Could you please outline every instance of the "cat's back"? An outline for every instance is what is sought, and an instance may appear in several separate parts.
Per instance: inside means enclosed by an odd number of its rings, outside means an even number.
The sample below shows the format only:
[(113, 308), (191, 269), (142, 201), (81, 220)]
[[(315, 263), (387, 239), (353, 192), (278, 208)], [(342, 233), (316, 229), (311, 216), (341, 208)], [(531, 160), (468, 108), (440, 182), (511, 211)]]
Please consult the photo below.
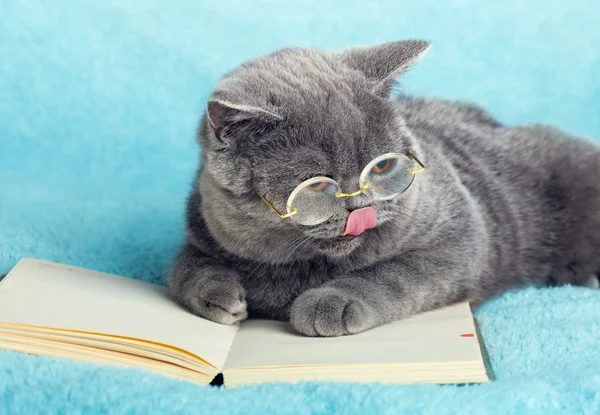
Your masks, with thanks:
[[(458, 181), (475, 198), (486, 216), (490, 234), (499, 246), (504, 245), (505, 253), (518, 246), (513, 255), (522, 256), (523, 272), (531, 271), (530, 264), (538, 264), (534, 272), (548, 272), (562, 281), (564, 269), (574, 264), (586, 264), (583, 273), (599, 267), (600, 235), (600, 147), (591, 142), (571, 136), (553, 127), (535, 124), (512, 127), (503, 125), (482, 109), (474, 105), (431, 99), (399, 99), (398, 104), (409, 127), (423, 145), (423, 156), (432, 165), (431, 174), (447, 174), (449, 169), (455, 173)], [(552, 271), (548, 271), (543, 264), (551, 265)]]
[[(563, 176), (567, 179), (577, 175), (593, 177), (595, 182), (600, 172), (600, 147), (591, 142), (573, 137), (551, 126), (535, 124), (510, 127), (502, 124), (481, 108), (473, 104), (432, 99), (400, 99), (398, 103), (409, 127), (430, 151), (453, 161), (453, 165), (460, 170), (473, 169), (494, 172), (494, 181), (510, 180), (525, 181), (527, 175), (532, 176), (532, 181), (538, 183), (546, 178)], [(580, 181), (586, 177), (579, 177)]]

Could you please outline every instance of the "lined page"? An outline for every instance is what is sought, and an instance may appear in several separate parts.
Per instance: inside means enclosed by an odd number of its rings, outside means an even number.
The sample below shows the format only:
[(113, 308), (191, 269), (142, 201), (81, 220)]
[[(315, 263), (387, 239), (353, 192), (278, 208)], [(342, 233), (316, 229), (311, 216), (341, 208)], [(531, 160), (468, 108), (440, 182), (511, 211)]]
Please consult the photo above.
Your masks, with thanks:
[(185, 350), (205, 360), (221, 371), (237, 330), (237, 326), (226, 326), (202, 319), (183, 309), (167, 297), (165, 287), (140, 281), (34, 259), (23, 259), (0, 283), (0, 322), (32, 325), (75, 330), (130, 337), (166, 344)]
[(281, 367), (315, 365), (387, 364), (477, 362), (483, 364), (470, 308), (467, 302), (429, 312), (354, 335), (331, 338), (316, 338), (300, 336), (292, 331), (288, 323), (260, 320), (251, 320), (243, 322), (236, 336), (224, 370), (264, 366)]

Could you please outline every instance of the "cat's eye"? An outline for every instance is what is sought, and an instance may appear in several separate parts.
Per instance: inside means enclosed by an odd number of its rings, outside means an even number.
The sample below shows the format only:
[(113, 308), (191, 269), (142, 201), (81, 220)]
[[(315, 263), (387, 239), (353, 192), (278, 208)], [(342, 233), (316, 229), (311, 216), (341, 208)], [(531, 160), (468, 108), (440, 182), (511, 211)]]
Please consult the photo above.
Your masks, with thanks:
[(371, 161), (363, 171), (360, 180), (361, 186), (370, 185), (364, 192), (375, 200), (387, 200), (392, 199), (406, 190), (412, 183), (414, 179), (413, 168), (413, 161), (407, 155), (399, 153), (387, 153)]
[(384, 173), (388, 171), (393, 167), (395, 159), (390, 158), (381, 161), (374, 165), (371, 169), (372, 172), (376, 174), (380, 174)]
[(328, 184), (329, 183), (324, 181), (322, 182), (316, 182), (309, 185), (309, 187), (311, 190), (318, 191), (322, 191)]
[(323, 222), (330, 218), (335, 212), (343, 208), (337, 204), (337, 200), (335, 196), (340, 190), (338, 183), (328, 177), (318, 176), (302, 183), (295, 188), (289, 196), (286, 208), (288, 214), (296, 210), (298, 214), (293, 214), (293, 220), (298, 223), (304, 225), (315, 225)]

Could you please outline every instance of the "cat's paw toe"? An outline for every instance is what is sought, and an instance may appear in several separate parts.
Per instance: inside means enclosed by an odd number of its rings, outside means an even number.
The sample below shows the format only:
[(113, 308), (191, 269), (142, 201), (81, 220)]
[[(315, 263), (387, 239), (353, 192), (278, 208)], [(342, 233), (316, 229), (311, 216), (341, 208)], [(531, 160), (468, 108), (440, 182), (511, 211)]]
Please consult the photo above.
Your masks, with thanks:
[(247, 318), (247, 306), (245, 298), (245, 290), (237, 281), (231, 280), (209, 279), (203, 285), (195, 299), (194, 309), (195, 313), (212, 321), (224, 324), (232, 324)]
[(300, 333), (309, 336), (317, 336), (332, 337), (361, 332), (375, 325), (374, 311), (362, 300), (346, 293), (339, 289), (331, 287), (323, 287), (306, 291), (295, 300), (292, 308), (290, 321), (293, 328)]

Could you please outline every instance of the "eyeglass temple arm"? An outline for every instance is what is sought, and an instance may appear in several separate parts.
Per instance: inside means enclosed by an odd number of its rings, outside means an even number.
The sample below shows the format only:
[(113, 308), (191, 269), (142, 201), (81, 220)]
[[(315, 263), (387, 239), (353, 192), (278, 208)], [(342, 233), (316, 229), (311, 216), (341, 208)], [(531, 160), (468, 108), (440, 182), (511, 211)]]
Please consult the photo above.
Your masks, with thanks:
[(419, 164), (420, 168), (418, 169), (409, 169), (408, 173), (412, 175), (414, 175), (425, 171), (426, 169), (425, 165), (420, 161), (420, 160), (413, 152), (409, 152), (409, 153), (414, 160)]
[(262, 200), (262, 201), (270, 207), (280, 218), (285, 219), (290, 217), (298, 213), (298, 209), (294, 208), (290, 213), (284, 214), (279, 211), (274, 205), (261, 195), (259, 193), (258, 195)]

